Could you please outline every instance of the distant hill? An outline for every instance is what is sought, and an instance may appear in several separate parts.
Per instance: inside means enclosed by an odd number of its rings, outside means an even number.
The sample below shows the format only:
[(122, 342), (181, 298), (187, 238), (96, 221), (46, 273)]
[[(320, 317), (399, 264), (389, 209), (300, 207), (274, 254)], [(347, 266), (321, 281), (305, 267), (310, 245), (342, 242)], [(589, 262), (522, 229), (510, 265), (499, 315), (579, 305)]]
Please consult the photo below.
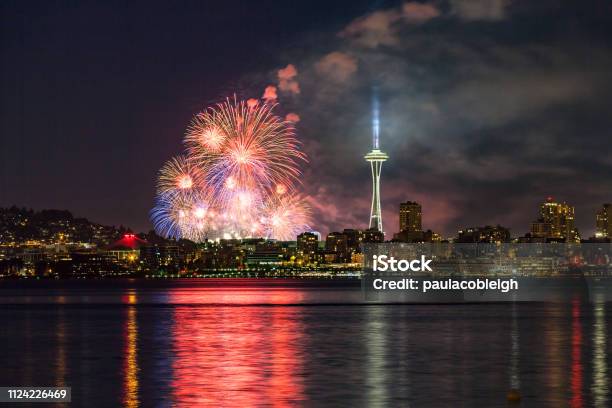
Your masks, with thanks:
[(86, 242), (101, 245), (107, 245), (122, 236), (128, 230), (123, 227), (106, 226), (91, 222), (85, 218), (75, 218), (70, 211), (65, 210), (47, 209), (39, 211), (14, 206), (9, 208), (0, 208), (0, 243), (23, 242), (32, 240), (46, 243), (57, 242), (61, 240), (68, 242)]

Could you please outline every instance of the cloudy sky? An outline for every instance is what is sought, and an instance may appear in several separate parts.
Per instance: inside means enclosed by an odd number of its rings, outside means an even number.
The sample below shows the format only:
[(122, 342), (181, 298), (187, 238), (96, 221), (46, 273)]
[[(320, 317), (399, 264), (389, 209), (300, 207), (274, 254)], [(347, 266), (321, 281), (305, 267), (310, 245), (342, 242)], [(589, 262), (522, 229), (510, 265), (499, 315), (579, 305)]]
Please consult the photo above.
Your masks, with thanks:
[(370, 202), (370, 171), (362, 156), (371, 148), (371, 94), (374, 86), (379, 90), (381, 113), (381, 148), (391, 156), (382, 169), (383, 223), (388, 234), (398, 230), (397, 209), (400, 201), (413, 200), (423, 204), (423, 226), (448, 235), (463, 227), (498, 223), (511, 228), (513, 235), (524, 235), (546, 196), (576, 205), (578, 227), (586, 237), (593, 232), (596, 207), (612, 200), (612, 95), (612, 4), (607, 1), (448, 0), (423, 2), (373, 1), (330, 2), (314, 1), (296, 5), (273, 1), (171, 4), (154, 2), (125, 4), (5, 2), (1, 5), (0, 205), (14, 204), (37, 208), (66, 208), (100, 223), (129, 225), (138, 230), (149, 230), (148, 212), (153, 203), (155, 174), (164, 161), (182, 150), (181, 137), (193, 113), (234, 93), (243, 98), (261, 97), (266, 87), (275, 87), (280, 114), (299, 114), (298, 133), (310, 161), (304, 168), (303, 189), (314, 211), (314, 228), (321, 231), (367, 226)]

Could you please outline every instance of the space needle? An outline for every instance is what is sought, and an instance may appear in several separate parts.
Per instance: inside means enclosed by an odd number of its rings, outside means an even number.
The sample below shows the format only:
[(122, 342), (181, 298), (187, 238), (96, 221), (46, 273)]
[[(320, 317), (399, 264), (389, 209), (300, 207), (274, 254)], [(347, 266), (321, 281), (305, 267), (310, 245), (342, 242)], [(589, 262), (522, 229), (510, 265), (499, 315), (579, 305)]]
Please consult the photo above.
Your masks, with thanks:
[(380, 124), (379, 111), (379, 104), (377, 95), (375, 91), (373, 98), (372, 136), (373, 146), (373, 150), (364, 156), (365, 160), (370, 163), (372, 175), (372, 196), (371, 211), (369, 223), (369, 228), (383, 232), (380, 196), (380, 180), (382, 163), (387, 160), (388, 155), (380, 150), (379, 143), (379, 128)]

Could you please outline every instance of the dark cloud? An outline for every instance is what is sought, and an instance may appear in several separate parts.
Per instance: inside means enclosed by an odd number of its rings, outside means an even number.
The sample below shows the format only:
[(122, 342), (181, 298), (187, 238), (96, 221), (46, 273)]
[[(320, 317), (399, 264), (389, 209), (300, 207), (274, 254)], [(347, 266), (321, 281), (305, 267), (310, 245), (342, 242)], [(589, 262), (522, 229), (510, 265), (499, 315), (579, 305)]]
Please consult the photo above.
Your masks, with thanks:
[[(563, 11), (558, 6), (530, 8), (525, 2), (456, 0), (448, 3), (418, 3), (435, 11), (417, 25), (405, 20), (406, 5), (374, 11), (349, 23), (332, 48), (312, 53), (292, 61), (300, 70), (304, 104), (297, 109), (302, 119), (300, 130), (311, 160), (305, 185), (313, 199), (316, 217), (323, 231), (365, 226), (369, 214), (370, 174), (363, 156), (370, 147), (370, 89), (375, 84), (381, 92), (382, 147), (391, 157), (383, 167), (382, 187), (385, 229), (390, 233), (397, 231), (397, 208), (400, 201), (415, 200), (423, 203), (425, 227), (450, 234), (467, 225), (499, 223), (509, 226), (517, 236), (528, 231), (530, 221), (536, 217), (539, 203), (549, 195), (577, 206), (577, 223), (585, 235), (593, 233), (595, 209), (602, 203), (612, 201), (610, 131), (612, 120), (605, 114), (612, 97), (602, 90), (611, 85), (612, 55), (607, 38), (590, 26), (588, 16), (577, 22), (572, 13), (579, 3), (568, 3)], [(330, 66), (330, 55), (351, 56), (350, 75), (321, 75), (323, 66)], [(561, 29), (560, 17), (572, 31)], [(533, 26), (533, 18), (541, 19), (537, 26)]]
[(452, 0), (450, 1), (452, 13), (465, 20), (499, 20), (505, 18), (506, 14), (507, 8), (511, 2), (510, 0)]

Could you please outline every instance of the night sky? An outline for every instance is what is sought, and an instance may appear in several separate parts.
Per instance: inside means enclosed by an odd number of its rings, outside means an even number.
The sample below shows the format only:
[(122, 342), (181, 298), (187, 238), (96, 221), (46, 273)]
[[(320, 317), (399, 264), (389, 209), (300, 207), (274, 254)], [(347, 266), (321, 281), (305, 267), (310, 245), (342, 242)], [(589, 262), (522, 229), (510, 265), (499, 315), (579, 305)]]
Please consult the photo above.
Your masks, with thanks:
[[(498, 223), (511, 228), (513, 236), (525, 234), (547, 195), (575, 205), (578, 226), (584, 238), (594, 232), (594, 213), (603, 202), (612, 202), (612, 2), (604, 0), (577, 1), (459, 0), (422, 2), (330, 1), (260, 1), (159, 2), (3, 1), (0, 5), (0, 206), (70, 209), (75, 215), (108, 225), (126, 225), (140, 232), (152, 229), (148, 214), (154, 203), (156, 173), (165, 161), (183, 150), (182, 137), (193, 114), (234, 94), (242, 98), (260, 97), (267, 85), (279, 86), (278, 113), (296, 112), (301, 119), (296, 128), (310, 161), (304, 167), (303, 191), (314, 210), (313, 229), (321, 231), (367, 226), (370, 202), (370, 170), (362, 156), (371, 149), (371, 89), (379, 88), (381, 111), (381, 148), (391, 156), (382, 169), (383, 222), (388, 233), (397, 232), (397, 208), (400, 201), (415, 200), (423, 205), (423, 226), (448, 235), (463, 227)], [(277, 71), (293, 63), (300, 92), (284, 87)]]

